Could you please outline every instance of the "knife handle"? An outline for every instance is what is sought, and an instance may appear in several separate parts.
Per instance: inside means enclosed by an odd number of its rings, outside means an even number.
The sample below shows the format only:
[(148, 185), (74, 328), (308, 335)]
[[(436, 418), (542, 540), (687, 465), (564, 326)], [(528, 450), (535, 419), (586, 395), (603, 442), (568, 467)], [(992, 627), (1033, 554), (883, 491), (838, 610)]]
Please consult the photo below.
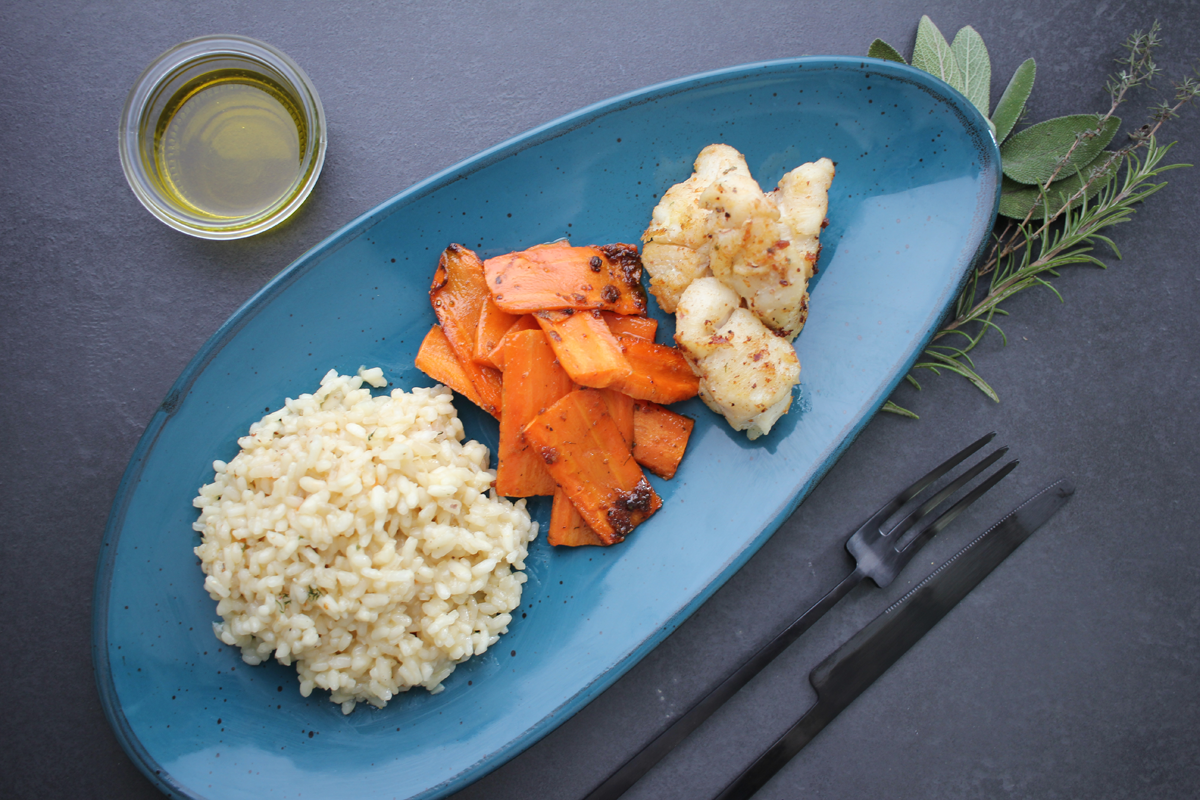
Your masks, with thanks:
[(818, 701), (785, 733), (750, 766), (722, 790), (715, 800), (745, 800), (757, 792), (794, 756), (816, 736), (837, 715), (838, 710)]
[(615, 800), (627, 790), (784, 650), (809, 628), (866, 576), (856, 568), (814, 605), (766, 644), (640, 751), (586, 796), (585, 800)]

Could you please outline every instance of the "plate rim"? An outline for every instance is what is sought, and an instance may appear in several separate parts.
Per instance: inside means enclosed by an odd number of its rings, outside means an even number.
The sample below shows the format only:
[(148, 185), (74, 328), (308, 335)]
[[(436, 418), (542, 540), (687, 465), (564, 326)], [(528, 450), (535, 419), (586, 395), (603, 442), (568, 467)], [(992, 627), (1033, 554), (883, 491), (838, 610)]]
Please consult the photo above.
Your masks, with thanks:
[[(393, 195), (326, 236), (287, 265), (233, 312), (204, 343), (179, 374), (139, 438), (114, 495), (99, 548), (92, 595), (92, 665), (102, 709), (121, 747), (143, 774), (160, 792), (179, 800), (204, 800), (206, 796), (181, 784), (151, 756), (126, 719), (113, 679), (107, 646), (108, 612), (118, 543), (134, 487), (139, 480), (147, 456), (188, 389), (222, 348), (272, 299), (321, 262), (401, 208), (512, 155), (568, 133), (605, 116), (703, 86), (717, 86), (795, 68), (870, 70), (916, 84), (948, 104), (979, 135), (980, 175), (991, 173), (994, 189), (990, 212), (973, 220), (984, 231), (974, 252), (965, 258), (957, 284), (936, 316), (940, 320), (966, 283), (972, 265), (987, 247), (986, 231), (994, 227), (1000, 199), (1001, 163), (999, 148), (985, 118), (965, 96), (940, 79), (907, 65), (871, 57), (839, 56), (807, 56), (752, 62), (698, 73), (653, 84), (592, 103), (516, 135), (453, 164)], [(688, 600), (662, 627), (542, 719), (489, 754), (412, 798), (438, 797), (469, 785), (531, 746), (604, 691), (676, 629), (759, 550), (855, 440), (911, 368), (936, 331), (936, 324), (924, 333), (919, 344), (883, 385), (845, 436), (753, 540), (748, 541), (716, 577)]]

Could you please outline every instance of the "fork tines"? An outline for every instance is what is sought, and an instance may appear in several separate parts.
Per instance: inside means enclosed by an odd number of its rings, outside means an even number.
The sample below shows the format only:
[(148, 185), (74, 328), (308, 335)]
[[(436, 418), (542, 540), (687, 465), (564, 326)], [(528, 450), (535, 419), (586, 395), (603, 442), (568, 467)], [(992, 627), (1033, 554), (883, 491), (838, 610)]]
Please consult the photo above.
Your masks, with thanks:
[(1002, 458), (1008, 451), (1008, 447), (1002, 447), (989, 454), (941, 489), (885, 532), (882, 528), (885, 522), (956, 467), (987, 445), (997, 435), (993, 432), (982, 437), (948, 459), (883, 505), (847, 542), (847, 549), (857, 558), (859, 570), (882, 588), (888, 585), (921, 547), (1015, 468), (1019, 462), (1014, 460), (1007, 463), (934, 519), (929, 519), (950, 498)]

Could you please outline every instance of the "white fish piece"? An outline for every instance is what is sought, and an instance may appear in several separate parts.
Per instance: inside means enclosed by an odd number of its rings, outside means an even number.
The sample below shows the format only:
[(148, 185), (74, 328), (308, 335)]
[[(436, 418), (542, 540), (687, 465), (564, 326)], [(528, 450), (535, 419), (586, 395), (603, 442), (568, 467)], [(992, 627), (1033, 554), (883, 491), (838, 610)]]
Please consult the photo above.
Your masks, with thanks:
[(741, 306), (739, 295), (715, 277), (703, 277), (692, 282), (683, 293), (676, 310), (676, 340), (700, 380), (700, 397), (711, 410), (722, 415), (735, 430), (746, 431), (751, 440), (768, 433), (776, 422), (790, 407), (793, 387), (799, 382), (800, 365), (793, 347), (785, 340), (768, 330), (757, 317)]
[(791, 341), (806, 322), (808, 306), (807, 284), (814, 274), (820, 250), (819, 237), (828, 207), (828, 191), (836, 170), (828, 158), (802, 165), (784, 176), (775, 192), (765, 194), (751, 174), (743, 156), (729, 145), (713, 144), (703, 149), (694, 161), (694, 174), (667, 191), (652, 213), (652, 221), (644, 233), (642, 260), (651, 279), (651, 290), (662, 309), (673, 314), (684, 290), (695, 279), (713, 274), (741, 295), (746, 305), (767, 327)]
[(777, 190), (767, 196), (747, 172), (732, 170), (723, 174), (698, 196), (701, 206), (712, 211), (709, 267), (714, 275), (736, 291), (746, 301), (746, 305), (768, 328), (791, 341), (800, 332), (807, 318), (808, 304), (807, 284), (815, 272), (820, 247), (818, 239), (827, 208), (827, 196), (835, 168), (829, 158), (803, 165), (784, 176)]
[(828, 208), (828, 193), (836, 173), (835, 166), (829, 158), (822, 158), (817, 161), (803, 164), (783, 176), (780, 180), (774, 195), (782, 219), (796, 237), (812, 237), (815, 241), (824, 227)]
[(752, 439), (765, 434), (790, 407), (793, 387), (798, 383), (800, 367), (791, 343), (807, 321), (809, 299), (807, 284), (815, 274), (821, 246), (819, 236), (826, 223), (829, 191), (836, 167), (827, 157), (802, 165), (783, 176), (774, 192), (764, 193), (737, 149), (716, 143), (703, 149), (694, 162), (694, 175), (665, 192), (643, 237), (642, 261), (651, 279), (651, 290), (662, 309), (676, 314), (678, 344), (701, 381), (699, 394), (707, 405)]
[(735, 148), (721, 144), (713, 144), (704, 148), (694, 161), (694, 173), (685, 181), (670, 188), (653, 210), (650, 224), (642, 237), (643, 245), (642, 262), (651, 279), (651, 290), (663, 311), (674, 314), (680, 295), (694, 279), (712, 274), (708, 267), (709, 235), (713, 212), (699, 204), (699, 196), (723, 173), (739, 171), (749, 177), (749, 171), (742, 155)]

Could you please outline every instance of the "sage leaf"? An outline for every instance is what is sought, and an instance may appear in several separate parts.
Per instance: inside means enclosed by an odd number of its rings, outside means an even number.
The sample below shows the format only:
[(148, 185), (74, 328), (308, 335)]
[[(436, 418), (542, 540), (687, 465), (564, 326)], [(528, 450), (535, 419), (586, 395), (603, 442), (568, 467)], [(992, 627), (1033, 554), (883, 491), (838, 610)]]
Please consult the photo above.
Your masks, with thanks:
[(898, 62), (903, 64), (907, 63), (903, 57), (897, 50), (887, 43), (882, 40), (877, 38), (870, 45), (867, 55), (869, 57)]
[(951, 48), (940, 31), (927, 15), (923, 15), (919, 24), (912, 59), (913, 66), (943, 80), (961, 93), (964, 88), (962, 74)]
[[(1053, 181), (1045, 194), (1046, 208), (1050, 215), (1057, 214), (1070, 199), (1071, 209), (1079, 206), (1085, 199), (1089, 200), (1113, 179), (1120, 167), (1122, 159), (1113, 152), (1104, 150), (1074, 175)], [(1041, 219), (1044, 213), (1039, 201), (1043, 196), (1038, 186), (1029, 186), (1004, 178), (1002, 182), (1002, 192), (999, 210), (1001, 216), (1022, 220), (1037, 206), (1032, 218)], [(1086, 184), (1086, 193), (1076, 197)]]
[(966, 26), (958, 31), (951, 45), (951, 49), (962, 75), (964, 87), (963, 93), (987, 119), (990, 109), (990, 92), (991, 72), (989, 55), (983, 40), (979, 33), (972, 26)]
[(1017, 68), (997, 104), (992, 119), (995, 125), (997, 143), (1004, 143), (1020, 118), (1032, 89), (1036, 74), (1036, 65), (1033, 58), (1029, 58)]
[(1040, 191), (1038, 187), (1019, 183), (1007, 177), (1003, 177), (1001, 187), (1001, 197), (998, 209), (998, 216), (1021, 220), (1025, 219), (1040, 197)]
[(1098, 115), (1086, 114), (1060, 117), (1042, 122), (1013, 134), (1000, 149), (1004, 174), (1017, 182), (1031, 185), (1044, 183), (1054, 175), (1058, 178), (1070, 176), (1083, 166), (1089, 164), (1112, 139), (1120, 125), (1120, 119), (1112, 115), (1100, 126)]

